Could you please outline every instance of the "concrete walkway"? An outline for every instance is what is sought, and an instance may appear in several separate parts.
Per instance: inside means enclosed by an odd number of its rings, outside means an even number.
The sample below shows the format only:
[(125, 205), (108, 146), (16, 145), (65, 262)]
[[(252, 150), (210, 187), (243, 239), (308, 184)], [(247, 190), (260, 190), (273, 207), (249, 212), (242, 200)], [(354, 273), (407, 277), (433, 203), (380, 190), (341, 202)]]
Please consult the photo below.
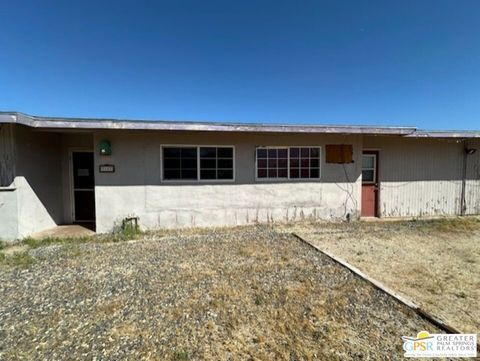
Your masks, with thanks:
[(50, 237), (59, 238), (74, 238), (94, 235), (95, 233), (94, 231), (88, 228), (77, 224), (72, 225), (63, 225), (32, 234), (30, 237), (36, 239), (42, 239)]

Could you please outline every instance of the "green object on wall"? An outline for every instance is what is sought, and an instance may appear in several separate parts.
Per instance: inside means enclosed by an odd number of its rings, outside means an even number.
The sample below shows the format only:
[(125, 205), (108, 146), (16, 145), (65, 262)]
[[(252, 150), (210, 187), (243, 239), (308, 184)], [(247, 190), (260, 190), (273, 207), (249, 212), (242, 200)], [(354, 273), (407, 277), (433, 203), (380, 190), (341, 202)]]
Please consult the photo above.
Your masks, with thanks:
[(100, 155), (111, 155), (112, 153), (110, 141), (103, 139), (105, 140), (101, 140), (99, 144), (100, 151)]

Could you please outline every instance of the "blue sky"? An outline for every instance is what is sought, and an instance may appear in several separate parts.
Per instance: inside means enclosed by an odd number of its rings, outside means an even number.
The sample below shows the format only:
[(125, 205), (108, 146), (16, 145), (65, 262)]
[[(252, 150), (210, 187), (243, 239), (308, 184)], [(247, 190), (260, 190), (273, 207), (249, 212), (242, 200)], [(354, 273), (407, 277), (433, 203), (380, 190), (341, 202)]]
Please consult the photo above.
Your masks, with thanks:
[(0, 109), (20, 111), (37, 115), (59, 116), (297, 123), (411, 125), (432, 129), (480, 129), (480, 0), (350, 1), (248, 1), (95, 1), (3, 1), (0, 5)]

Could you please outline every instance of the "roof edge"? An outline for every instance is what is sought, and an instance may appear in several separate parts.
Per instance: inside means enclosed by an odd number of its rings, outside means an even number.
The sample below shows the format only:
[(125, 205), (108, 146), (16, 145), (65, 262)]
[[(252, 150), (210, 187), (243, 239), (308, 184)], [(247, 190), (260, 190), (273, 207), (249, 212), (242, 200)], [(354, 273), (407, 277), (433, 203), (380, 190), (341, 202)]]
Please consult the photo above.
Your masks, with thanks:
[(34, 128), (45, 129), (90, 129), (145, 130), (184, 131), (223, 132), (256, 132), (279, 133), (302, 133), (351, 134), (376, 135), (396, 135), (414, 138), (452, 138), (459, 139), (480, 138), (480, 131), (452, 130), (423, 130), (408, 126), (376, 126), (354, 125), (309, 125), (246, 123), (232, 123), (189, 121), (143, 120), (110, 119), (98, 118), (79, 118), (34, 116), (19, 112), (0, 112), (0, 123), (19, 124)]
[(358, 126), (340, 125), (297, 125), (275, 124), (241, 123), (202, 122), (184, 121), (142, 120), (105, 119), (85, 118), (67, 118), (34, 116), (18, 112), (0, 112), (0, 123), (13, 123), (41, 129), (112, 129), (135, 130), (156, 130), (179, 131), (200, 131), (243, 132), (299, 133), (355, 134), (376, 135), (409, 135), (416, 131), (415, 127)]

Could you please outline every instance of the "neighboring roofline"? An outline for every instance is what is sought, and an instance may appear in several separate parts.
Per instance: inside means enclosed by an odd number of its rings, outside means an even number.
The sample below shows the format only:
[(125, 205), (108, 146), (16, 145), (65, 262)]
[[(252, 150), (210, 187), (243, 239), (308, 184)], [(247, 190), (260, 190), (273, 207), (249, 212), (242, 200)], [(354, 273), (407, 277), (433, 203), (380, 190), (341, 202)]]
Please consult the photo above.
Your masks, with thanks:
[(321, 133), (338, 134), (405, 135), (410, 134), (417, 129), (413, 127), (395, 127), (328, 125), (292, 125), (274, 124), (240, 123), (201, 122), (183, 121), (168, 121), (160, 120), (156, 121), (138, 120), (106, 119), (80, 118), (65, 118), (33, 116), (16, 112), (0, 112), (0, 123), (13, 123), (41, 129), (112, 129), (135, 130), (156, 130), (179, 131), (238, 132), (259, 132), (282, 133)]
[(256, 132), (279, 133), (357, 134), (370, 135), (395, 135), (420, 138), (455, 138), (459, 139), (474, 138), (480, 138), (480, 131), (433, 131), (419, 130), (415, 127), (406, 127), (347, 125), (295, 125), (275, 124), (241, 123), (199, 122), (188, 121), (142, 120), (107, 119), (85, 118), (67, 118), (34, 116), (18, 112), (0, 112), (0, 123), (6, 123), (19, 124), (40, 129), (106, 129), (129, 130), (150, 130), (183, 131), (222, 132)]
[(456, 138), (460, 139), (475, 138), (480, 138), (480, 131), (475, 131), (453, 130), (444, 131), (430, 130), (417, 130), (411, 134), (405, 136), (407, 137), (420, 138)]

